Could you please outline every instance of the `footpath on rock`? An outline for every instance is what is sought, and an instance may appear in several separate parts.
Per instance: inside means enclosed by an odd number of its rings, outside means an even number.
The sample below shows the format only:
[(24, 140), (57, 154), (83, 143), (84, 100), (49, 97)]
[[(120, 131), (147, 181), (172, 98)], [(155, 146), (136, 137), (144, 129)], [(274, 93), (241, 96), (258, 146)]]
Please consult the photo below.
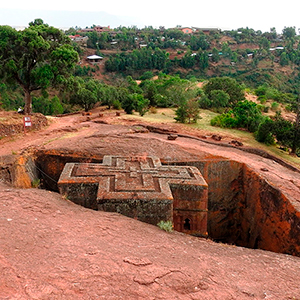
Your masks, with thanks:
[[(208, 239), (202, 239), (175, 232), (167, 233), (154, 226), (117, 214), (91, 210), (75, 205), (57, 193), (39, 189), (19, 189), (5, 183), (0, 183), (0, 299), (275, 299), (300, 299), (300, 257), (216, 243)], [(14, 156), (39, 150), (54, 153), (69, 153), (76, 152), (100, 158), (106, 155), (151, 155), (159, 157), (164, 161), (194, 161), (195, 159), (220, 158), (233, 159), (247, 165), (264, 179), (282, 189), (286, 195), (292, 199), (294, 206), (299, 205), (300, 183), (300, 174), (276, 162), (266, 158), (242, 151), (236, 147), (230, 148), (186, 137), (179, 137), (173, 141), (167, 139), (167, 135), (148, 131), (146, 126), (134, 122), (111, 116), (105, 117), (74, 115), (61, 118), (53, 118), (48, 127), (40, 130), (3, 138), (0, 142), (0, 157)], [(160, 129), (167, 131), (175, 129), (163, 124)]]

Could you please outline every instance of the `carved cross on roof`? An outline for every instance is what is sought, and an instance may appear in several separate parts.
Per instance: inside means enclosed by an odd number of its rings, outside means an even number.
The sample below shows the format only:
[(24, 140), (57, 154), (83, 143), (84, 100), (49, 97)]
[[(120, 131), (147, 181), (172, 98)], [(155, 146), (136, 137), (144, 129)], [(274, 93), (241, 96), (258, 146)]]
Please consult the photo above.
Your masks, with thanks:
[[(87, 207), (100, 210), (119, 212), (125, 215), (136, 218), (149, 223), (156, 224), (161, 220), (173, 220), (174, 209), (176, 209), (176, 213), (181, 210), (182, 202), (187, 201), (192, 202), (188, 205), (183, 205), (185, 211), (187, 211), (207, 214), (207, 185), (200, 172), (196, 167), (186, 166), (162, 166), (158, 157), (131, 157), (105, 156), (102, 164), (92, 163), (67, 163), (60, 177), (58, 184), (61, 193), (64, 194), (72, 201)], [(183, 197), (186, 192), (186, 200), (179, 202), (174, 199), (174, 190), (177, 198)]]

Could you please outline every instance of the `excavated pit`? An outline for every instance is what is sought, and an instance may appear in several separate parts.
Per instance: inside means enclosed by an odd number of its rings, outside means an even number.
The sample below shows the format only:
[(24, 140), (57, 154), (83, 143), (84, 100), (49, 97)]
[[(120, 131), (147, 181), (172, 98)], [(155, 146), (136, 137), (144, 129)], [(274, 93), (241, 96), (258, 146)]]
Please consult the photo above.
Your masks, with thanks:
[[(173, 162), (167, 161), (172, 165), (185, 165), (196, 166), (200, 171), (208, 184), (208, 236), (215, 241), (256, 249), (260, 249), (300, 256), (300, 214), (280, 190), (272, 186), (244, 164), (232, 160), (222, 159), (209, 159), (201, 161)], [(94, 156), (84, 153), (80, 153), (52, 150), (50, 151), (38, 151), (34, 155), (21, 160), (31, 181), (38, 179), (40, 183), (40, 187), (54, 191), (58, 191), (57, 183), (66, 162), (102, 162), (102, 157)], [(20, 176), (13, 175), (14, 170), (4, 174), (12, 180)]]

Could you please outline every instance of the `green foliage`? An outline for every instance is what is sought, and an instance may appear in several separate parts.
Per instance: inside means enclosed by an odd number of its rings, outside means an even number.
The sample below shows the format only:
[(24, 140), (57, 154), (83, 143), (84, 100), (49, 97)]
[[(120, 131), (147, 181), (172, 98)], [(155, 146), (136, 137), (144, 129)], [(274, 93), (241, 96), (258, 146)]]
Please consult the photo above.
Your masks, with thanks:
[(112, 55), (105, 63), (105, 67), (108, 72), (122, 71), (137, 70), (153, 70), (151, 69), (164, 70), (167, 66), (168, 60), (168, 53), (167, 53), (159, 48), (155, 48), (155, 51), (150, 48), (144, 48), (140, 50), (134, 50), (130, 53), (125, 53), (117, 54), (113, 57)]
[(275, 138), (277, 142), (284, 147), (290, 148), (296, 152), (300, 147), (300, 131), (296, 124), (284, 119), (278, 113), (274, 121), (267, 118), (259, 125), (258, 130), (255, 136), (258, 141), (270, 145), (275, 144)]
[(207, 97), (208, 96), (204, 94), (200, 96), (199, 101), (199, 107), (204, 109), (208, 109), (212, 107), (212, 101)]
[(90, 79), (84, 79), (80, 77), (71, 77), (66, 83), (71, 105), (72, 104), (77, 104), (83, 107), (86, 112), (93, 107), (96, 103), (101, 101), (101, 100), (105, 99), (105, 91), (102, 84), (96, 80)]
[(33, 105), (33, 112), (37, 113), (41, 113), (45, 115), (53, 115), (62, 114), (64, 111), (64, 109), (61, 103), (59, 98), (56, 96), (54, 96), (51, 100), (47, 97), (42, 96), (40, 97), (33, 97), (32, 103)]
[(0, 96), (1, 108), (5, 109), (6, 110), (16, 110), (20, 107), (24, 107), (24, 100), (21, 96), (21, 94), (19, 88), (15, 85), (6, 85), (5, 83), (1, 82), (0, 83)]
[(152, 106), (156, 106), (157, 104), (155, 96), (156, 96), (157, 92), (157, 87), (155, 82), (151, 80), (146, 80), (142, 82), (140, 86), (142, 88), (144, 97), (148, 99), (149, 99), (151, 107)]
[(142, 117), (148, 111), (150, 102), (149, 100), (144, 98), (143, 95), (138, 94), (134, 94), (138, 96), (136, 96), (136, 110)]
[(87, 76), (91, 77), (96, 70), (96, 69), (90, 66), (85, 66), (81, 67), (80, 65), (76, 65), (74, 75), (76, 76), (80, 76), (84, 77)]
[(215, 47), (214, 47), (212, 51), (212, 61), (215, 62), (219, 62), (220, 60), (219, 50)]
[(289, 64), (289, 61), (288, 56), (286, 52), (282, 52), (280, 56), (280, 64), (281, 66), (285, 66)]
[(122, 105), (120, 101), (118, 99), (114, 99), (116, 100), (113, 100), (112, 104), (113, 108), (118, 110), (122, 109)]
[(288, 147), (292, 147), (293, 140), (294, 134), (294, 127), (292, 123), (287, 120), (284, 120), (281, 116), (274, 121), (274, 122), (272, 131), (276, 138), (276, 139), (279, 143)]
[(144, 98), (143, 95), (135, 93), (131, 94), (130, 94), (123, 100), (122, 105), (123, 108), (127, 114), (132, 114), (134, 109), (135, 110), (142, 116), (147, 112), (149, 104), (150, 103), (149, 100)]
[(175, 112), (176, 115), (175, 120), (178, 122), (182, 123), (186, 123), (187, 117), (187, 111), (185, 106), (181, 106), (177, 108)]
[(160, 221), (157, 225), (159, 228), (167, 232), (172, 232), (173, 230), (173, 223), (170, 221)]
[(152, 71), (148, 71), (144, 72), (142, 76), (141, 75), (140, 80), (143, 80), (152, 79), (153, 77), (154, 76)]
[(264, 119), (261, 112), (255, 103), (251, 101), (245, 100), (246, 101), (241, 101), (237, 103), (235, 107), (230, 111), (216, 117), (211, 120), (211, 125), (214, 126), (224, 127), (231, 128), (245, 128), (251, 132), (255, 132), (260, 124)]
[(237, 120), (235, 119), (233, 114), (232, 111), (228, 111), (230, 112), (224, 113), (221, 115), (217, 116), (211, 120), (211, 125), (214, 126), (224, 128), (236, 128), (238, 127)]
[(189, 44), (192, 50), (197, 51), (200, 49), (203, 50), (207, 50), (209, 47), (209, 43), (206, 35), (203, 34), (198, 36), (193, 35), (191, 36)]
[(31, 182), (31, 186), (34, 188), (39, 188), (41, 183), (40, 180), (41, 179), (35, 179)]
[(229, 94), (222, 90), (212, 90), (210, 95), (211, 97), (211, 107), (217, 107), (215, 108), (223, 107), (227, 107), (229, 103), (230, 98)]
[(230, 98), (228, 101), (230, 104), (234, 104), (244, 99), (244, 92), (242, 86), (239, 85), (236, 80), (228, 77), (217, 77), (215, 78), (211, 78), (206, 85), (204, 85), (203, 89), (206, 95), (211, 99), (212, 91), (217, 90), (221, 90), (228, 94)]
[(51, 108), (52, 114), (56, 115), (58, 114), (62, 114), (64, 110), (62, 105), (58, 97), (56, 96), (54, 96), (51, 101)]
[(284, 28), (282, 32), (284, 37), (287, 38), (292, 38), (296, 36), (296, 31), (295, 27), (284, 27)]
[(267, 118), (266, 117), (265, 121), (260, 124), (257, 131), (255, 135), (256, 140), (262, 143), (264, 143), (268, 145), (273, 145), (275, 142), (275, 138), (274, 140), (273, 133), (274, 123), (271, 119)]
[(199, 104), (197, 100), (195, 99), (188, 99), (187, 101), (183, 103), (177, 108), (175, 112), (176, 116), (175, 119), (177, 122), (184, 123), (188, 122), (189, 123), (196, 123), (199, 118)]
[[(101, 85), (100, 89), (98, 95), (99, 93), (98, 101), (102, 102), (102, 104), (107, 105), (109, 109), (117, 103), (115, 102), (118, 101), (121, 103), (121, 100), (120, 95), (123, 96), (122, 92), (121, 91), (121, 95), (118, 90), (115, 86), (105, 85)], [(127, 89), (126, 92), (128, 93)]]
[(240, 127), (245, 128), (251, 132), (253, 132), (257, 130), (259, 125), (263, 120), (264, 119), (261, 112), (255, 103), (251, 101), (245, 100), (246, 101), (241, 101), (237, 103), (237, 105), (233, 108), (233, 112), (235, 117), (237, 120), (238, 127)]
[(259, 96), (263, 96), (266, 95), (266, 92), (269, 86), (267, 85), (269, 84), (264, 84), (260, 86), (256, 89), (255, 88), (255, 93), (259, 98)]
[(67, 76), (74, 65), (78, 60), (78, 54), (70, 44), (71, 41), (64, 35), (62, 31), (43, 23), (42, 19), (38, 19), (30, 23), (30, 26), (22, 31), (18, 31), (8, 26), (0, 26), (0, 58), (0, 76), (8, 83), (17, 83), (23, 89), (25, 96), (25, 113), (31, 113), (31, 93), (36, 90), (45, 89), (50, 86), (54, 86), (61, 83), (64, 76)]
[(278, 110), (279, 106), (280, 105), (276, 102), (273, 102), (271, 105), (271, 110), (276, 111)]

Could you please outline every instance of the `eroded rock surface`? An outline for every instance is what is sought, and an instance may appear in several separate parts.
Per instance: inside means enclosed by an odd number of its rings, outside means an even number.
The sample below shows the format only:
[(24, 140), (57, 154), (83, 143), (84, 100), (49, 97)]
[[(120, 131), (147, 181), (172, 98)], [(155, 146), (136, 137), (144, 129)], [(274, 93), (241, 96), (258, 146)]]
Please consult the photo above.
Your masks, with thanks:
[(300, 258), (259, 250), (255, 250), (220, 244), (179, 233), (167, 233), (154, 226), (118, 214), (90, 210), (72, 203), (62, 198), (59, 194), (43, 190), (33, 189), (14, 189), (0, 184), (0, 241), (1, 245), (0, 262), (0, 299), (208, 299), (297, 299), (300, 293), (299, 281), (300, 273)]

